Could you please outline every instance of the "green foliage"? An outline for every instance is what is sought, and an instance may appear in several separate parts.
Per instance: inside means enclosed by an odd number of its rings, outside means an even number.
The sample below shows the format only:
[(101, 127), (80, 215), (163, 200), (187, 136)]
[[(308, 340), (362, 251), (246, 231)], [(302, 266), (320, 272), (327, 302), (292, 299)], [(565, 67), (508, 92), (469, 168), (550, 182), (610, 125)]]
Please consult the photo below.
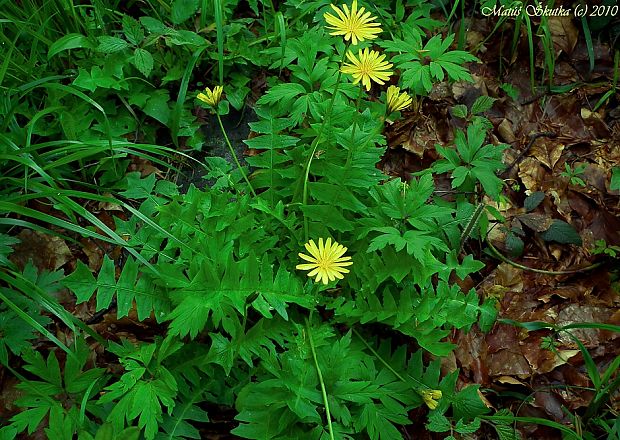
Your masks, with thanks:
[(397, 39), (381, 44), (390, 52), (400, 52), (392, 59), (397, 69), (403, 70), (402, 79), (403, 85), (419, 95), (426, 95), (431, 91), (433, 84), (447, 79), (453, 81), (463, 80), (473, 81), (464, 63), (478, 61), (476, 57), (467, 52), (459, 50), (449, 50), (454, 40), (455, 34), (450, 34), (444, 40), (440, 35), (436, 35), (431, 38), (423, 45), (419, 33), (410, 33), (403, 40)]
[(586, 165), (584, 164), (579, 165), (573, 169), (571, 167), (568, 163), (565, 163), (565, 170), (560, 175), (569, 179), (570, 184), (585, 187), (586, 185), (585, 181), (579, 176), (583, 174), (586, 169)]
[[(72, 349), (74, 356), (67, 357), (62, 372), (55, 352), (51, 351), (46, 359), (39, 353), (31, 349), (24, 352), (21, 358), (26, 362), (24, 369), (41, 380), (27, 380), (23, 377), (18, 387), (24, 395), (16, 400), (14, 404), (25, 409), (11, 419), (11, 424), (4, 431), (18, 433), (25, 431), (29, 436), (34, 432), (47, 415), (49, 419), (49, 428), (44, 428), (48, 438), (72, 439), (74, 434), (89, 428), (84, 417), (85, 412), (89, 412), (96, 416), (101, 414), (92, 401), (105, 383), (104, 368), (85, 368), (89, 358), (90, 349), (82, 339), (77, 339)], [(64, 406), (74, 401), (81, 402), (82, 408), (72, 405)]]
[(612, 170), (612, 175), (610, 185), (610, 189), (614, 191), (620, 191), (620, 167), (613, 167)]
[(473, 191), (477, 183), (481, 184), (484, 192), (494, 199), (498, 198), (503, 184), (502, 180), (496, 176), (496, 172), (504, 167), (501, 159), (503, 150), (507, 146), (501, 145), (484, 144), (486, 133), (485, 127), (480, 123), (474, 123), (467, 128), (467, 135), (461, 131), (457, 131), (455, 137), (455, 144), (456, 150), (436, 145), (437, 150), (445, 159), (436, 162), (433, 168), (437, 173), (451, 172), (452, 180), (452, 187), (464, 191)]
[[(463, 252), (463, 241), (486, 232), (488, 221), (477, 204), (485, 193), (495, 200), (501, 195), (502, 146), (484, 145), (489, 123), (483, 116), (494, 100), (482, 95), (470, 108), (454, 108), (468, 128), (455, 132), (455, 147), (437, 147), (444, 159), (406, 183), (383, 175), (377, 168), (387, 142), (384, 135), (385, 103), (367, 93), (340, 71), (346, 45), (323, 28), (324, 1), (258, 2), (179, 0), (104, 7), (98, 2), (79, 8), (59, 0), (39, 9), (11, 7), (5, 42), (10, 49), (3, 86), (0, 144), (0, 205), (6, 226), (40, 228), (45, 224), (77, 244), (85, 237), (123, 248), (118, 257), (105, 253), (97, 272), (78, 260), (70, 274), (38, 272), (30, 265), (20, 272), (7, 259), (16, 240), (0, 232), (0, 332), (0, 359), (7, 367), (19, 355), (25, 364), (12, 370), (25, 394), (16, 402), (22, 409), (0, 433), (0, 438), (32, 433), (42, 424), (50, 439), (200, 439), (211, 407), (236, 409), (236, 435), (254, 439), (331, 438), (399, 439), (403, 426), (424, 421), (410, 419), (411, 411), (424, 405), (424, 390), (440, 395), (427, 420), (430, 430), (468, 435), (476, 431), (487, 412), (475, 385), (456, 391), (457, 370), (441, 377), (440, 360), (425, 363), (426, 355), (447, 356), (454, 347), (447, 335), (456, 330), (468, 331), (474, 324), (488, 332), (495, 321), (496, 304), (455, 284), (481, 269), (484, 264)], [(377, 2), (371, 10), (392, 33), (392, 40), (377, 40), (401, 75), (393, 81), (422, 97), (441, 81), (471, 80), (466, 64), (478, 58), (454, 47), (454, 34), (443, 38), (429, 2)], [(203, 87), (223, 83), (225, 96), (216, 109), (221, 116), (231, 106), (243, 110), (246, 97), (263, 86), (256, 69), (267, 73), (265, 92), (256, 102), (251, 138), (243, 140), (253, 153), (246, 158), (249, 182), (225, 158), (205, 157), (208, 187), (182, 189), (159, 173), (141, 173), (143, 163), (179, 173), (174, 164), (194, 149), (211, 154), (201, 129), (207, 109), (196, 109), (196, 96)], [(353, 263), (344, 279), (323, 287), (296, 269), (305, 241), (328, 236), (346, 246)], [(93, 307), (98, 316), (116, 312), (117, 319), (154, 330), (155, 336), (105, 341), (52, 299), (63, 285), (79, 305)], [(81, 201), (119, 205), (124, 211), (109, 224), (83, 207)], [(436, 173), (450, 172), (458, 195), (443, 200), (434, 189)], [(43, 356), (30, 347), (41, 334), (61, 348)], [(58, 339), (49, 327), (53, 319), (65, 325), (75, 344)], [(33, 200), (51, 206), (52, 214), (32, 209)], [(393, 337), (410, 341), (400, 346), (389, 342)], [(42, 29), (29, 32), (26, 24), (40, 24)]]
[(554, 219), (550, 227), (539, 235), (546, 241), (553, 241), (558, 243), (580, 245), (582, 244), (582, 239), (573, 226), (563, 221), (556, 219)]
[[(329, 327), (313, 327), (305, 329), (313, 334), (318, 358), (325, 371), (325, 386), (333, 417), (334, 431), (345, 438), (357, 432), (366, 432), (369, 437), (379, 439), (383, 438), (398, 439), (403, 437), (396, 426), (410, 423), (406, 412), (422, 404), (422, 400), (415, 392), (421, 385), (443, 390), (448, 394), (452, 393), (450, 379), (446, 378), (439, 384), (439, 362), (432, 363), (425, 371), (422, 361), (422, 352), (417, 352), (410, 357), (406, 353), (406, 347), (402, 346), (393, 351), (384, 343), (380, 345), (379, 352), (368, 352), (364, 343), (348, 333), (339, 338)], [(242, 423), (232, 432), (246, 438), (298, 438), (302, 436), (319, 439), (326, 435), (325, 425), (318, 408), (321, 402), (319, 383), (311, 357), (310, 342), (303, 328), (298, 328), (299, 332), (286, 346), (286, 351), (277, 357), (263, 358), (261, 362), (264, 372), (257, 382), (246, 385), (241, 391), (236, 405), (240, 412), (237, 417)]]
[(118, 355), (125, 372), (119, 381), (108, 386), (98, 403), (102, 405), (118, 400), (107, 419), (119, 433), (122, 429), (125, 421), (131, 422), (138, 417), (138, 427), (144, 430), (145, 438), (149, 440), (154, 439), (158, 431), (158, 426), (162, 421), (162, 405), (166, 407), (169, 415), (171, 413), (178, 390), (176, 381), (168, 369), (161, 365), (161, 361), (171, 354), (169, 350), (160, 350), (155, 353), (158, 348), (156, 344), (144, 344), (134, 347), (126, 342), (122, 346), (110, 345), (110, 351)]

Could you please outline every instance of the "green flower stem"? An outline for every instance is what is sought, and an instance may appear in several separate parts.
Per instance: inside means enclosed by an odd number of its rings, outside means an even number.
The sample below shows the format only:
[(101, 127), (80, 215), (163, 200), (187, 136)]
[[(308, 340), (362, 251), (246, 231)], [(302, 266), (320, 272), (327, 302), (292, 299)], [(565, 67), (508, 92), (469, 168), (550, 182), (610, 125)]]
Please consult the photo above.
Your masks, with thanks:
[(348, 166), (352, 158), (353, 151), (353, 147), (355, 144), (355, 135), (358, 124), (357, 120), (359, 115), (359, 110), (363, 91), (363, 87), (361, 83), (360, 84), (359, 91), (355, 106), (356, 112), (353, 123), (351, 142), (352, 148), (349, 149), (345, 168)]
[[(348, 42), (344, 49), (334, 89), (328, 110), (324, 117), (323, 122), (320, 128), (317, 136), (313, 141), (311, 145), (311, 153), (306, 164), (303, 187), (302, 206), (306, 206), (308, 201), (308, 183), (311, 164), (317, 148), (322, 137), (327, 120), (331, 118), (331, 115), (336, 96), (339, 88), (340, 81), (342, 74), (341, 68), (344, 62), (349, 45)], [(309, 224), (307, 215), (303, 212), (304, 218), (304, 227), (305, 241), (309, 241)]]
[(356, 112), (355, 118), (353, 122), (352, 137), (352, 139), (354, 139), (356, 128), (357, 130), (360, 105), (363, 92), (363, 87), (361, 83), (360, 84), (359, 91), (355, 106)]
[(236, 164), (244, 179), (248, 185), (252, 194), (257, 198), (257, 195), (245, 172), (242, 167), (234, 150), (232, 146), (225, 130), (222, 123), (219, 113), (216, 108), (215, 111), (221, 131), (224, 137), (225, 141), (234, 160)]
[(321, 370), (319, 365), (317, 356), (314, 344), (311, 330), (309, 321), (306, 317), (306, 326), (311, 349), (315, 366), (319, 380), (323, 400), (325, 409), (328, 426), (329, 436), (330, 434), (330, 440), (334, 440), (334, 436), (330, 410), (329, 405), (327, 394)]
[[(357, 336), (366, 347), (377, 359), (400, 380), (405, 383), (409, 383), (409, 381), (404, 378), (391, 366), (378, 354), (354, 328), (352, 328), (353, 333)], [(416, 383), (416, 385), (420, 388), (415, 390), (420, 394), (420, 389), (430, 390), (431, 388), (414, 378), (410, 376), (409, 377), (410, 380)]]
[(580, 273), (588, 271), (595, 269), (599, 267), (604, 263), (601, 262), (592, 264), (586, 267), (568, 270), (560, 271), (556, 271), (539, 269), (526, 266), (509, 259), (503, 255), (495, 248), (491, 242), (487, 237), (485, 241), (493, 255), (505, 263), (517, 268), (527, 271), (549, 275), (564, 275), (571, 274)]

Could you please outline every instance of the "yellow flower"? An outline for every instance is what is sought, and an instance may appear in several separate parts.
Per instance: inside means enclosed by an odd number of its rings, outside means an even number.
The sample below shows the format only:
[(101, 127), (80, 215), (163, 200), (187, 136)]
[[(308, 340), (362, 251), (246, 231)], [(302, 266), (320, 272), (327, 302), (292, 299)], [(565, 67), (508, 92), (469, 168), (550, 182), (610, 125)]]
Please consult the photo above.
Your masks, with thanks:
[(353, 0), (350, 11), (346, 4), (343, 4), (341, 9), (332, 4), (331, 7), (338, 15), (337, 17), (329, 13), (324, 13), (324, 18), (329, 25), (327, 29), (335, 30), (329, 35), (343, 35), (346, 41), (351, 40), (353, 45), (357, 44), (358, 40), (361, 41), (373, 39), (382, 31), (379, 23), (371, 22), (377, 18), (368, 12), (364, 13), (365, 9), (364, 6), (357, 10), (357, 0)]
[(424, 401), (427, 406), (432, 410), (436, 409), (438, 405), (438, 400), (442, 398), (442, 390), (420, 390), (420, 394)]
[(300, 258), (311, 263), (300, 264), (296, 266), (296, 269), (303, 270), (311, 270), (307, 275), (310, 277), (317, 275), (315, 282), (322, 281), (326, 285), (330, 281), (334, 281), (336, 278), (343, 279), (343, 273), (349, 273), (350, 270), (343, 268), (352, 264), (351, 257), (342, 255), (347, 251), (347, 248), (328, 238), (324, 244), (323, 239), (319, 237), (318, 248), (313, 239), (305, 244), (305, 248), (312, 255), (310, 256), (300, 253), (298, 254)]
[(400, 93), (400, 88), (393, 86), (389, 86), (387, 90), (387, 103), (388, 113), (402, 110), (410, 106), (412, 102), (412, 99), (406, 92)]
[(392, 72), (388, 70), (392, 67), (392, 64), (385, 61), (385, 55), (381, 55), (377, 52), (369, 49), (358, 50), (358, 55), (359, 59), (354, 56), (352, 52), (348, 51), (346, 56), (352, 63), (345, 63), (341, 70), (344, 73), (352, 75), (354, 79), (353, 83), (356, 84), (361, 80), (367, 91), (371, 89), (371, 80), (379, 84), (384, 84), (389, 78)]
[(212, 92), (210, 88), (206, 87), (204, 93), (198, 93), (197, 98), (208, 105), (215, 108), (218, 104), (220, 102), (223, 90), (223, 86), (215, 86)]

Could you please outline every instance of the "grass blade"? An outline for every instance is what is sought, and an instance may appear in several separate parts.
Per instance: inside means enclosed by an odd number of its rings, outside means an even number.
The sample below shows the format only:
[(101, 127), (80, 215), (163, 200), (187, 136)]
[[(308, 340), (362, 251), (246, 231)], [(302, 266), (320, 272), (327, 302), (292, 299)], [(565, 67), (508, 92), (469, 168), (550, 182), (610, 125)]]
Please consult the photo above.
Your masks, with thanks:
[(223, 49), (224, 45), (223, 26), (224, 26), (223, 15), (223, 7), (222, 0), (214, 0), (214, 11), (216, 27), (217, 38), (218, 56), (218, 62), (219, 84), (223, 85), (224, 76), (223, 71), (224, 57), (224, 53)]

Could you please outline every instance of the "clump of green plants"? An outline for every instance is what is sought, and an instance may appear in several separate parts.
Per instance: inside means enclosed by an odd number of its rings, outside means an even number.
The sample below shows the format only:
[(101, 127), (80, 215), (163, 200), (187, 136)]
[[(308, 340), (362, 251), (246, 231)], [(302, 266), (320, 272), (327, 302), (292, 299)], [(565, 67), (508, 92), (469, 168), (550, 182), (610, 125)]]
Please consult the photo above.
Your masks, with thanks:
[[(431, 5), (425, 2), (399, 2), (394, 15), (385, 1), (368, 10), (356, 0), (342, 5), (288, 0), (278, 12), (273, 2), (247, 2), (256, 19), (233, 19), (236, 2), (175, 0), (137, 18), (98, 7), (77, 9), (85, 24), (49, 44), (45, 57), (53, 64), (66, 56), (73, 72), (64, 84), (31, 78), (31, 83), (6, 96), (11, 110), (3, 117), (11, 160), (0, 164), (8, 170), (0, 206), (33, 221), (11, 218), (4, 223), (19, 228), (45, 222), (79, 236), (103, 240), (124, 248), (122, 268), (106, 254), (97, 273), (79, 260), (73, 272), (38, 272), (30, 265), (21, 271), (8, 259), (17, 240), (0, 233), (0, 279), (8, 286), (0, 289), (0, 362), (19, 379), (19, 412), (0, 429), (0, 439), (11, 439), (43, 429), (53, 439), (198, 439), (214, 408), (234, 408), (236, 425), (231, 433), (247, 439), (404, 439), (404, 426), (416, 423), (450, 438), (466, 438), (486, 422), (502, 438), (519, 438), (504, 411), (491, 416), (475, 385), (457, 388), (458, 371), (441, 372), (441, 359), (455, 349), (448, 336), (455, 330), (490, 329), (496, 318), (496, 302), (456, 283), (481, 270), (484, 264), (462, 250), (469, 237), (484, 238), (488, 229), (485, 199), (501, 198), (502, 146), (486, 141), (492, 124), (483, 116), (494, 100), (481, 96), (471, 107), (455, 106), (454, 115), (463, 119), (465, 128), (455, 130), (453, 144), (436, 146), (440, 159), (407, 182), (386, 176), (376, 168), (385, 148), (384, 124), (421, 103), (437, 82), (472, 80), (466, 64), (478, 60), (466, 51), (451, 49), (456, 35), (436, 32), (442, 23), (430, 18)], [(127, 171), (131, 157), (139, 156), (169, 169), (184, 148), (201, 150), (205, 144), (196, 114), (214, 116), (233, 160), (216, 157), (206, 159), (210, 186), (182, 191), (171, 181)], [(130, 318), (157, 330), (153, 338), (106, 340), (58, 304), (55, 294), (64, 287), (79, 304), (90, 303), (98, 314), (116, 313), (117, 319)], [(257, 100), (251, 138), (243, 141), (255, 153), (241, 161), (230, 141), (221, 118), (232, 108), (241, 109), (249, 93), (250, 66), (267, 70), (266, 93)], [(81, 207), (74, 198), (119, 204), (131, 214), (110, 227)], [(70, 174), (77, 168), (91, 188), (104, 183), (113, 195), (70, 189)], [(50, 201), (66, 217), (38, 213), (25, 205), (34, 197)], [(192, 75), (205, 57), (211, 61), (218, 80), (197, 80)], [(455, 194), (448, 200), (435, 192), (435, 177), (447, 174)], [(45, 358), (32, 344), (35, 329), (56, 345)], [(71, 340), (61, 340), (47, 328), (51, 315), (70, 330)], [(106, 370), (90, 353), (95, 346), (120, 367)], [(45, 109), (31, 113), (21, 104), (28, 99), (47, 103)], [(411, 420), (410, 413), (422, 407), (427, 418)], [(12, 196), (9, 189), (24, 183), (24, 191)], [(41, 88), (47, 92), (28, 96), (22, 92)], [(38, 125), (50, 116), (59, 122)], [(10, 365), (19, 356), (22, 369)], [(17, 73), (18, 61), (6, 64)]]

